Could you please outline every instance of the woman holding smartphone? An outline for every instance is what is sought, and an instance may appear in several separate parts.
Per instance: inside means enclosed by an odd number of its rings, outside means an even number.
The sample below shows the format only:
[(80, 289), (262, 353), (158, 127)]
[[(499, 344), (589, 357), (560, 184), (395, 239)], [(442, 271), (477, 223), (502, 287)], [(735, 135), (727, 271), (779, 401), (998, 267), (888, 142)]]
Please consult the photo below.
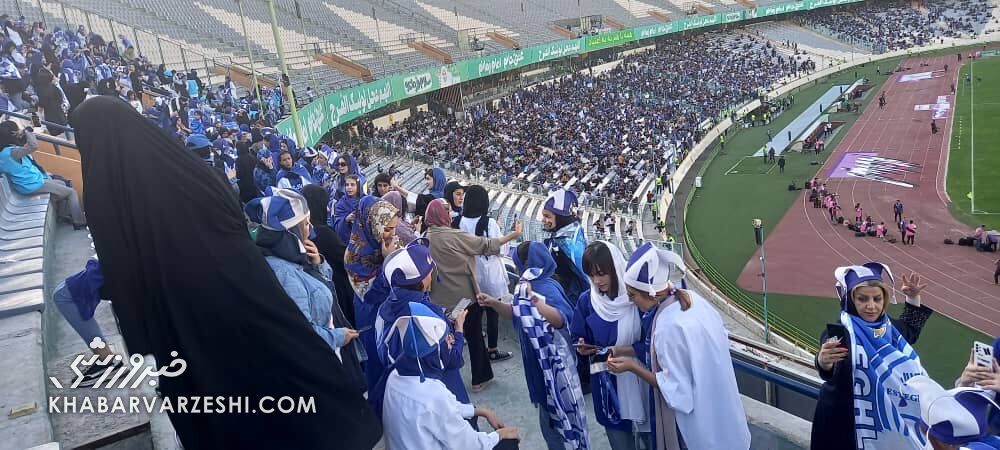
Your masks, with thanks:
[(925, 373), (915, 352), (912, 348), (933, 310), (921, 304), (920, 293), (926, 286), (920, 284), (920, 277), (915, 274), (903, 278), (901, 290), (906, 297), (906, 303), (898, 319), (891, 318), (886, 311), (894, 289), (883, 279), (893, 280), (889, 268), (879, 263), (867, 263), (860, 266), (839, 267), (835, 273), (841, 308), (839, 320), (829, 325), (820, 338), (821, 348), (814, 361), (820, 377), (825, 381), (821, 389), (812, 424), (811, 450), (839, 450), (859, 447), (861, 439), (865, 441), (865, 448), (882, 449), (920, 449), (920, 444), (915, 440), (920, 433), (917, 424), (907, 421), (906, 417), (920, 417), (919, 401), (904, 401), (912, 391), (904, 384), (907, 378)]
[[(437, 264), (435, 271), (437, 280), (429, 293), (433, 303), (451, 311), (461, 299), (475, 300), (480, 291), (475, 278), (476, 268), (476, 256), (499, 255), (502, 246), (521, 236), (521, 225), (519, 221), (515, 222), (514, 231), (495, 239), (474, 235), (458, 229), (451, 228), (450, 206), (445, 200), (438, 198), (430, 201), (426, 209), (424, 219), (428, 229), (425, 235), (430, 242), (429, 247), (434, 260)], [(469, 308), (464, 329), (475, 330), (465, 337), (470, 352), (471, 388), (472, 392), (480, 392), (493, 380), (493, 374), (487, 349), (481, 330), (483, 312), (477, 303), (472, 303)]]
[[(608, 353), (599, 354), (602, 347), (626, 346), (630, 347), (641, 342), (642, 333), (640, 312), (637, 306), (629, 300), (624, 278), (627, 261), (620, 249), (606, 241), (595, 241), (587, 246), (583, 254), (583, 268), (590, 278), (590, 289), (582, 293), (576, 303), (570, 329), (577, 352), (583, 358), (590, 357), (591, 372), (595, 372), (594, 366), (602, 359), (606, 360)], [(635, 450), (641, 447), (639, 443), (649, 441), (650, 425), (648, 418), (649, 405), (648, 388), (637, 375), (631, 372), (612, 374), (605, 370), (591, 373), (595, 416), (598, 423), (605, 427), (611, 450)]]

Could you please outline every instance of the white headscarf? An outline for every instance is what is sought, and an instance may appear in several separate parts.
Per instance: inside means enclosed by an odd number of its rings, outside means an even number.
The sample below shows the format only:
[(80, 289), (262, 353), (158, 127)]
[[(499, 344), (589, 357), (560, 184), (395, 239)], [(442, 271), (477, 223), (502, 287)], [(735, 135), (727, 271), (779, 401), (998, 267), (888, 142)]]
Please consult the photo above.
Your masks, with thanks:
[[(601, 319), (617, 324), (617, 335), (616, 346), (630, 346), (641, 339), (641, 317), (638, 309), (628, 298), (624, 275), (627, 262), (621, 250), (610, 242), (601, 240), (600, 242), (608, 248), (612, 255), (618, 289), (618, 293), (608, 293), (616, 296), (612, 298), (601, 292), (590, 277), (590, 294), (591, 304), (595, 312)], [(632, 372), (617, 373), (617, 388), (621, 418), (635, 422), (641, 431), (649, 426), (647, 422), (648, 399), (640, 379)]]

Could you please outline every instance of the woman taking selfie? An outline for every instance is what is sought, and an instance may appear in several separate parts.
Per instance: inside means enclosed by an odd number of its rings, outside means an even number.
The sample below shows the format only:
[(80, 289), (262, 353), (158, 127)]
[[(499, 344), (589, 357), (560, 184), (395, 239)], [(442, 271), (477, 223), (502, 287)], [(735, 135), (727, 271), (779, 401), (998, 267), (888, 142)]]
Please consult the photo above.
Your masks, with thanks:
[(811, 449), (816, 450), (835, 450), (857, 448), (862, 445), (867, 449), (918, 449), (922, 446), (918, 441), (919, 430), (911, 418), (920, 418), (920, 407), (917, 401), (906, 401), (912, 390), (904, 383), (908, 378), (925, 373), (918, 356), (911, 346), (917, 339), (932, 310), (921, 304), (920, 293), (923, 288), (918, 275), (903, 277), (901, 291), (907, 299), (899, 319), (892, 319), (886, 312), (893, 290), (883, 279), (893, 280), (887, 265), (871, 262), (860, 266), (839, 267), (835, 272), (841, 307), (839, 320), (828, 325), (820, 338), (821, 348), (814, 361), (820, 376), (825, 382), (821, 389), (813, 421)]

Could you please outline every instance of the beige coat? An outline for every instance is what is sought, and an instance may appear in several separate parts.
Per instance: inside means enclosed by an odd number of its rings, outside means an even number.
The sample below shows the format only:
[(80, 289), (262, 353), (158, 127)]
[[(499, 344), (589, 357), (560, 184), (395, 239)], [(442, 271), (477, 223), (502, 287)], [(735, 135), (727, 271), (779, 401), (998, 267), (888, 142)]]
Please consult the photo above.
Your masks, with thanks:
[(494, 238), (479, 237), (461, 230), (442, 227), (432, 227), (425, 233), (430, 243), (429, 247), (436, 266), (430, 297), (432, 302), (448, 310), (452, 309), (463, 297), (474, 301), (478, 290), (478, 284), (475, 279), (475, 255), (498, 255), (502, 244), (500, 239)]

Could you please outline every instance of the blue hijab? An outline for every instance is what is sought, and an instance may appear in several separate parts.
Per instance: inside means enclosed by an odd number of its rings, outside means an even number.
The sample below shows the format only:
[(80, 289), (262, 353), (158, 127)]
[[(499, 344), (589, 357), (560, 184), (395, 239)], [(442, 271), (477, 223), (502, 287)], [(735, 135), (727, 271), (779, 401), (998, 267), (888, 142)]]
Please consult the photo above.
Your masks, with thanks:
[(277, 173), (276, 180), (279, 181), (284, 178), (288, 178), (293, 189), (300, 190), (304, 184), (303, 180), (307, 180), (311, 183), (311, 178), (307, 170), (302, 166), (294, 163), (292, 169), (280, 169)]
[[(544, 244), (537, 242), (529, 242), (529, 246), (527, 254), (527, 262), (523, 264), (517, 253), (517, 246), (512, 251), (512, 258), (519, 275), (523, 273), (530, 268), (539, 269), (540, 273), (531, 281), (532, 291), (540, 294), (548, 298), (557, 298), (567, 302), (567, 298), (565, 292), (560, 284), (551, 278), (556, 269), (556, 265), (555, 261)], [(571, 313), (567, 318), (572, 317)]]
[[(360, 172), (357, 160), (354, 156), (348, 153), (346, 153), (339, 156), (337, 159), (344, 158), (348, 161), (348, 174), (336, 174), (335, 192), (330, 196), (338, 198), (346, 195), (346, 179), (347, 175), (357, 175), (359, 179), (359, 190), (363, 193), (367, 178), (364, 174)], [(330, 163), (335, 163), (335, 161)]]
[(444, 170), (438, 167), (435, 167), (430, 170), (432, 171), (433, 185), (430, 190), (430, 194), (435, 198), (444, 198), (444, 190), (447, 184), (447, 178)]
[(346, 221), (347, 216), (358, 209), (361, 197), (357, 195), (353, 197), (345, 195), (335, 202), (333, 213), (330, 224), (343, 241), (349, 240), (352, 228)]

